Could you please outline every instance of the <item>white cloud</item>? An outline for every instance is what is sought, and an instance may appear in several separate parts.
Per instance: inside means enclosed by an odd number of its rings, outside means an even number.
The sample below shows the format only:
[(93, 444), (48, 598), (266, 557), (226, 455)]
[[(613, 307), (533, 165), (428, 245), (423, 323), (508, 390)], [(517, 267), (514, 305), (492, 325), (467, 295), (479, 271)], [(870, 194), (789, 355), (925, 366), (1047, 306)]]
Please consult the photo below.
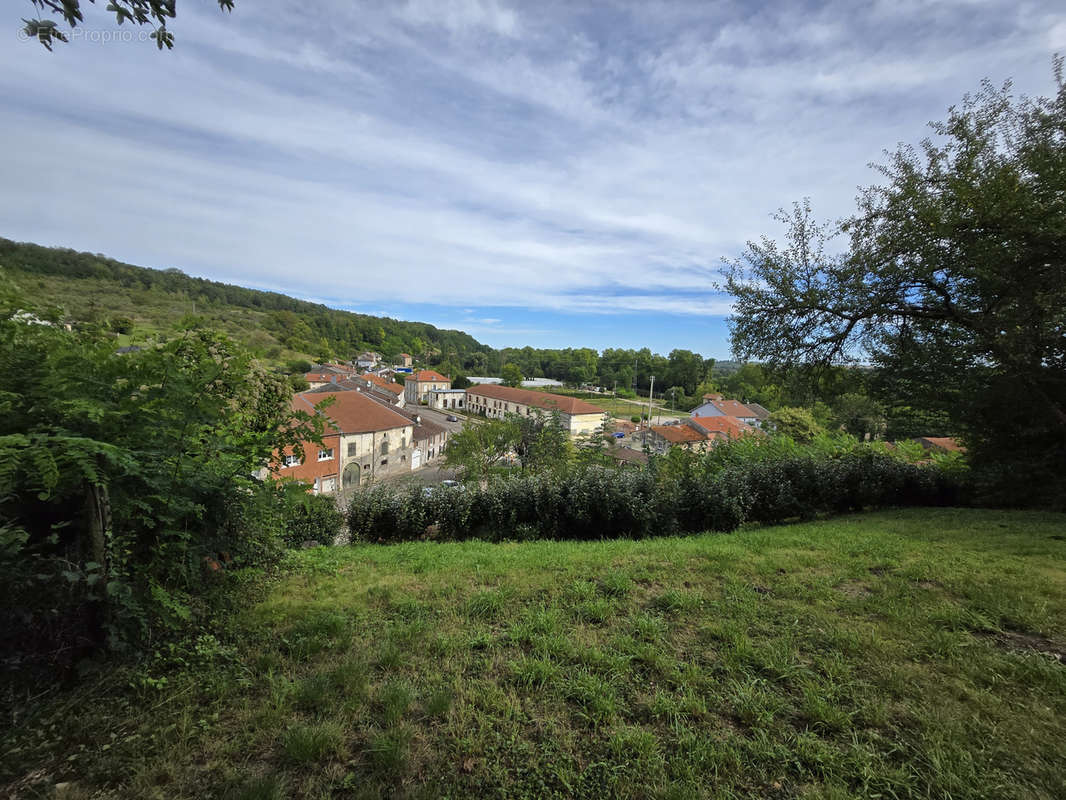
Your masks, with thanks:
[(325, 3), (313, 17), (283, 4), (240, 3), (232, 16), (183, 7), (175, 25), (179, 47), (161, 55), (148, 45), (75, 43), (50, 54), (29, 45), (0, 49), (0, 172), (9, 191), (0, 195), (1, 235), (104, 252), (128, 260), (370, 308), (413, 302), (451, 305), (480, 330), (501, 329), (504, 320), (476, 316), (476, 307), (527, 307), (586, 313), (651, 312), (689, 316), (726, 315), (730, 303), (711, 288), (719, 262), (762, 233), (776, 233), (767, 213), (807, 195), (820, 216), (837, 217), (851, 209), (855, 186), (876, 179), (865, 165), (897, 141), (925, 136), (924, 125), (988, 75), (996, 82), (1012, 75), (1020, 92), (1050, 92), (1050, 48), (1066, 36), (1066, 14), (1035, 6), (984, 3), (980, 14), (962, 4), (942, 3), (754, 7), (738, 3), (532, 6), (475, 0), (400, 4)]

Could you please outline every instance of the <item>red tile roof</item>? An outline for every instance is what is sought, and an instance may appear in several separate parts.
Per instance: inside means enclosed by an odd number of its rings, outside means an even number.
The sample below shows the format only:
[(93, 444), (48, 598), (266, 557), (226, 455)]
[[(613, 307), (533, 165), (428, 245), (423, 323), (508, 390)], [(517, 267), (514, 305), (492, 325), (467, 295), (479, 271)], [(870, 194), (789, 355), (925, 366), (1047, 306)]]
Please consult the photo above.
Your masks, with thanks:
[(572, 415), (589, 414), (603, 414), (605, 410), (578, 398), (493, 384), (478, 384), (467, 389), (468, 396), (477, 395), (497, 400), (542, 408), (549, 411), (555, 410)]
[(688, 427), (697, 426), (709, 434), (722, 434), (729, 438), (738, 438), (742, 435), (755, 432), (755, 428), (733, 417), (720, 416), (718, 417), (690, 417), (687, 421)]
[(338, 430), (343, 434), (362, 433), (387, 430), (413, 425), (411, 421), (381, 404), (365, 396), (362, 392), (339, 391), (335, 394), (318, 392), (298, 395), (294, 398), (294, 408), (310, 413), (314, 412), (314, 405), (329, 397), (335, 398), (334, 402), (321, 412), (333, 423), (329, 427), (334, 431)]
[(449, 382), (450, 378), (446, 377), (435, 371), (431, 370), (421, 370), (405, 378), (405, 382), (409, 381), (430, 382)]
[(396, 395), (404, 394), (404, 387), (396, 383), (387, 380), (379, 375), (371, 373), (367, 373), (362, 377), (366, 380)]
[(308, 372), (303, 376), (309, 383), (327, 383), (340, 380), (347, 376), (336, 372)]
[(672, 444), (683, 444), (706, 441), (709, 437), (706, 433), (702, 433), (689, 426), (683, 425), (658, 425), (651, 426), (651, 430)]
[(736, 400), (714, 400), (711, 404), (724, 414), (730, 417), (745, 418), (755, 418), (756, 414), (746, 406)]
[(725, 399), (723, 395), (719, 393), (705, 393), (701, 398), (707, 401), (713, 401)]

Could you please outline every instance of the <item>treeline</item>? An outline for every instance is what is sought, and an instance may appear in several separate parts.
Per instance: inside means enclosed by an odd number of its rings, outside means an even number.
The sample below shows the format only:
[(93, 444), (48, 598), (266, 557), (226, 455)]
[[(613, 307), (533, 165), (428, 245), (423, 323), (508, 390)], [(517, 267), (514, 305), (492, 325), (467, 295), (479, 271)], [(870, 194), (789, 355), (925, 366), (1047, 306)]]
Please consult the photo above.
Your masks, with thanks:
[[(122, 333), (152, 330), (223, 329), (259, 356), (296, 372), (305, 371), (310, 360), (348, 360), (363, 350), (375, 350), (390, 358), (403, 351), (412, 354), (417, 362), (454, 378), (470, 375), (500, 376), (510, 364), (526, 378), (552, 378), (572, 386), (597, 385), (625, 396), (647, 395), (654, 375), (655, 394), (677, 409), (687, 410), (699, 404), (704, 393), (714, 391), (745, 402), (757, 402), (771, 411), (797, 407), (806, 409), (821, 427), (890, 438), (955, 434), (944, 413), (933, 413), (910, 405), (915, 388), (897, 384), (889, 374), (866, 368), (809, 369), (800, 367), (772, 370), (756, 363), (720, 362), (689, 350), (675, 349), (665, 356), (644, 348), (514, 348), (494, 349), (459, 331), (439, 329), (432, 325), (357, 314), (271, 292), (249, 289), (186, 275), (178, 269), (159, 270), (135, 266), (99, 255), (0, 239), (0, 264), (31, 293), (35, 278), (50, 278), (51, 284), (39, 280), (38, 290), (58, 290), (58, 297), (34, 297), (38, 305), (60, 300), (65, 317), (82, 325)], [(115, 292), (124, 292), (132, 298), (125, 309), (115, 311)], [(115, 290), (97, 300), (94, 295), (102, 286)]]
[[(203, 314), (229, 307), (263, 312), (262, 324), (283, 347), (314, 359), (347, 358), (361, 350), (375, 350), (391, 357), (401, 352), (409, 352), (418, 356), (458, 357), (464, 359), (471, 354), (490, 350), (462, 331), (440, 329), (425, 323), (409, 322), (334, 309), (278, 293), (251, 289), (189, 276), (175, 268), (160, 270), (130, 265), (102, 255), (16, 242), (0, 238), (0, 264), (14, 276), (53, 276), (75, 280), (105, 281), (127, 289), (158, 293), (162, 304), (165, 298), (179, 297), (188, 302), (190, 315)], [(66, 314), (80, 321), (97, 322), (120, 330), (125, 322), (107, 318), (106, 309), (93, 308), (91, 298), (67, 297), (67, 301), (78, 306), (65, 309)], [(140, 310), (148, 317), (154, 310), (148, 307)], [(41, 303), (53, 298), (36, 298)]]

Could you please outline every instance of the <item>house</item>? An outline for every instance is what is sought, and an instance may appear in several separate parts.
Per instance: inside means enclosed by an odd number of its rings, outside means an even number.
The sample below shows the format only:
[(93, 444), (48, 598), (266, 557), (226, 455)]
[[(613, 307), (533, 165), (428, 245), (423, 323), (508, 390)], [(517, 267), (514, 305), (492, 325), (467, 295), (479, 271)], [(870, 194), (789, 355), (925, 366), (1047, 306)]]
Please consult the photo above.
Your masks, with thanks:
[(426, 404), (428, 392), (432, 390), (451, 389), (451, 379), (433, 370), (419, 370), (406, 377), (404, 385), (405, 389), (405, 398), (408, 405)]
[(355, 364), (359, 367), (367, 369), (375, 367), (380, 361), (380, 354), (373, 352), (365, 352), (359, 354), (355, 360)]
[(717, 393), (712, 392), (710, 393), (706, 393), (702, 395), (703, 402), (718, 401), (723, 400), (724, 398), (723, 394)]
[(348, 376), (332, 371), (315, 370), (304, 374), (304, 378), (308, 381), (310, 388), (314, 389), (329, 384), (334, 384)]
[(706, 446), (707, 442), (713, 437), (698, 427), (690, 427), (686, 425), (653, 425), (648, 429), (646, 442), (651, 452), (665, 453), (672, 447), (680, 447), (687, 450), (691, 450)]
[(414, 425), (413, 432), (414, 449), (412, 453), (410, 462), (412, 470), (431, 465), (440, 461), (443, 457), (444, 449), (449, 436), (449, 430), (423, 417), (414, 410), (403, 409), (398, 412), (412, 421)]
[(766, 422), (770, 416), (770, 412), (764, 407), (759, 404), (750, 402), (743, 404), (756, 416), (757, 423), (760, 427), (764, 427)]
[(388, 399), (392, 405), (403, 406), (406, 399), (405, 388), (399, 384), (388, 380), (380, 375), (373, 373), (367, 373), (355, 379), (356, 384), (372, 392)]
[(463, 409), (466, 407), (466, 389), (440, 389), (430, 390), (427, 394), (426, 402), (428, 406), (444, 410)]
[[(276, 478), (296, 480), (308, 484), (313, 494), (331, 494), (336, 492), (339, 482), (339, 472), (340, 433), (334, 428), (329, 428), (323, 436), (323, 446), (310, 442), (301, 442), (303, 456), (297, 455), (292, 447), (285, 448), (271, 465), (271, 471)], [(293, 398), (293, 409), (307, 410)]]
[(406, 353), (400, 353), (398, 356), (398, 366), (407, 367), (409, 368), (413, 366), (413, 359), (411, 355)]
[[(293, 409), (322, 415), (326, 418), (325, 449), (311, 443), (304, 443), (304, 455), (302, 459), (289, 448), (278, 454), (270, 469), (279, 480), (290, 477), (310, 483), (315, 493), (327, 493), (349, 488), (381, 478), (410, 471), (415, 450), (414, 420), (400, 414), (361, 391), (338, 389), (334, 392), (322, 390), (297, 394), (293, 399)], [(326, 398), (333, 398), (333, 403), (321, 411), (316, 411), (314, 406)]]
[(749, 407), (735, 400), (717, 399), (719, 400), (709, 400), (690, 412), (690, 417), (707, 417), (724, 416), (736, 418), (749, 425), (756, 425), (759, 420), (757, 414)]
[(473, 386), (467, 389), (467, 407), (469, 411), (493, 418), (502, 418), (509, 414), (530, 416), (537, 412), (544, 413), (559, 412), (563, 427), (572, 435), (593, 434), (603, 425), (607, 417), (603, 409), (577, 398), (524, 389), (489, 384)]
[(744, 435), (757, 433), (757, 429), (751, 425), (733, 417), (723, 416), (705, 416), (703, 417), (691, 417), (685, 420), (686, 426), (703, 432), (709, 437), (716, 440), (729, 439), (737, 439)]

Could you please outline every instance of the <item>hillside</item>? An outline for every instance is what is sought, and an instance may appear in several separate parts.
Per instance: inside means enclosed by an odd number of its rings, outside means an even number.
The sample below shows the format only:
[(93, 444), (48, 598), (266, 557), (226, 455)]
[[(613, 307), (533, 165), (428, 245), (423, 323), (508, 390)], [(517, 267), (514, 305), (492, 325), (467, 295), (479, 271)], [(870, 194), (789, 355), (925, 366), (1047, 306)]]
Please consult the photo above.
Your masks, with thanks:
[(892, 511), (722, 535), (631, 541), (365, 545), (294, 552), (289, 573), (237, 617), (186, 648), (160, 652), (138, 671), (103, 671), (79, 690), (40, 698), (0, 744), (0, 786), (32, 797), (54, 782), (72, 782), (67, 796), (190, 798), (370, 797), (797, 798), (896, 797), (1062, 798), (1066, 784), (1066, 515), (941, 509)]
[(294, 359), (346, 358), (361, 350), (373, 350), (392, 356), (400, 352), (435, 354), (462, 362), (474, 354), (492, 350), (462, 331), (442, 330), (428, 324), (377, 317), (339, 310), (280, 294), (240, 287), (186, 275), (178, 269), (157, 270), (123, 263), (100, 255), (0, 239), (0, 265), (34, 304), (60, 307), (65, 317), (73, 321), (108, 326), (123, 333), (125, 342), (172, 330), (180, 324), (197, 323), (224, 332), (253, 349), (259, 356), (278, 362)]

